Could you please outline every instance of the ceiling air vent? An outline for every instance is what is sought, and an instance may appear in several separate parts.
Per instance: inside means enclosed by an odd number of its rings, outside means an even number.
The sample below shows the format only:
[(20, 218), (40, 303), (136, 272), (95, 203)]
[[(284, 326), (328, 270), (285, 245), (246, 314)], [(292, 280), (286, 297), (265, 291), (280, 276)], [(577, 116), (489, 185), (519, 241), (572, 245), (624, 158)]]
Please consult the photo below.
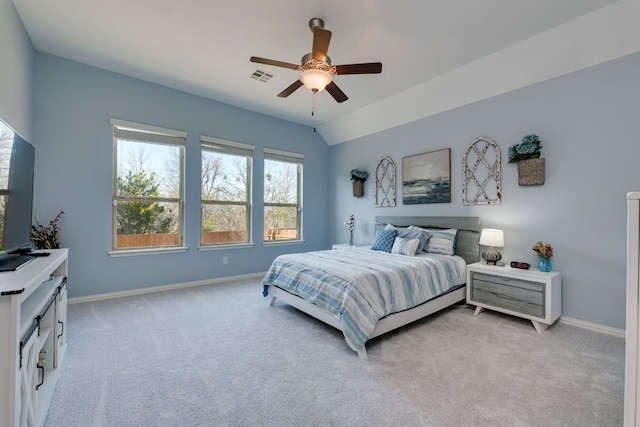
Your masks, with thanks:
[(261, 82), (266, 82), (271, 79), (274, 75), (259, 69), (256, 69), (250, 77)]

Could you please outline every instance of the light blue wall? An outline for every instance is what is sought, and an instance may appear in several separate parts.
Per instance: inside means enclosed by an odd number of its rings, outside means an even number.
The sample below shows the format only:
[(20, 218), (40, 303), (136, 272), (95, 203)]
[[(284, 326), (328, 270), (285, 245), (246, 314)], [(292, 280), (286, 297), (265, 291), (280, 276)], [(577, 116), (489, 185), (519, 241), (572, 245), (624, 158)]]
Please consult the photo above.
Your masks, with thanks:
[[(333, 242), (346, 242), (349, 236), (343, 223), (352, 212), (356, 215), (356, 242), (370, 242), (374, 215), (479, 215), (485, 227), (504, 228), (506, 245), (502, 252), (506, 261), (516, 259), (536, 263), (530, 245), (537, 240), (549, 241), (555, 246), (554, 268), (563, 273), (563, 315), (618, 328), (625, 327), (625, 250), (626, 192), (640, 189), (639, 139), (640, 55), (633, 55), (327, 149), (321, 139), (306, 128), (44, 54), (35, 53), (10, 0), (0, 0), (0, 53), (4, 61), (0, 83), (0, 116), (37, 147), (36, 212), (42, 221), (53, 217), (61, 208), (67, 212), (63, 224), (63, 241), (71, 249), (70, 295), (78, 296), (263, 271), (277, 254), (290, 251), (323, 249)], [(305, 245), (230, 251), (198, 252), (198, 209), (187, 209), (187, 253), (110, 259), (111, 134), (109, 116), (189, 131), (187, 163), (198, 164), (197, 137), (201, 134), (305, 153)], [(392, 156), (398, 167), (398, 181), (403, 156), (445, 148), (452, 149), (453, 202), (440, 205), (403, 206), (399, 186), (397, 208), (373, 208), (374, 180), (367, 180), (364, 199), (352, 198), (349, 170), (360, 167), (372, 172), (382, 155)], [(462, 205), (462, 157), (467, 144), (481, 134), (493, 138), (503, 150), (503, 204), (499, 206), (466, 207)], [(530, 131), (541, 135), (547, 164), (546, 184), (541, 187), (518, 187), (516, 166), (506, 164), (506, 149)], [(187, 171), (187, 205), (197, 204), (197, 169)], [(261, 175), (261, 150), (256, 151), (256, 176)], [(254, 216), (254, 229), (261, 230), (262, 219)], [(221, 256), (229, 256), (229, 264), (222, 265)]]
[[(60, 210), (64, 210), (62, 241), (70, 250), (70, 296), (74, 297), (266, 271), (275, 256), (287, 252), (327, 249), (329, 245), (329, 188), (327, 178), (329, 147), (312, 129), (85, 65), (38, 52), (35, 58), (35, 100), (34, 129), (37, 146), (35, 189), (35, 211), (41, 222), (52, 218)], [(279, 246), (266, 248), (262, 246), (262, 202), (256, 203), (253, 212), (253, 236), (256, 246), (250, 249), (199, 251), (200, 161), (199, 138), (201, 134), (255, 145), (253, 190), (256, 201), (261, 201), (263, 190), (262, 147), (304, 153), (304, 244)], [(188, 252), (114, 258), (107, 255), (111, 244), (112, 140), (111, 117), (189, 132), (186, 149), (185, 238)], [(223, 265), (222, 256), (228, 257), (228, 264)]]
[[(536, 263), (536, 255), (530, 248), (537, 239), (552, 243), (555, 251), (553, 269), (563, 272), (562, 315), (621, 329), (625, 329), (626, 227), (626, 192), (640, 189), (640, 72), (640, 53), (626, 57), (356, 140), (331, 147), (331, 191), (334, 196), (332, 242), (347, 242), (348, 233), (343, 223), (352, 212), (356, 218), (356, 242), (370, 242), (374, 215), (447, 215), (480, 216), (483, 227), (505, 229), (504, 259)], [(362, 167), (372, 174), (381, 157), (388, 154), (398, 166), (397, 180), (401, 183), (402, 157), (451, 147), (452, 203), (406, 206), (402, 204), (400, 183), (397, 193), (398, 201), (396, 208), (374, 208), (374, 179), (365, 182), (365, 198), (352, 198), (349, 170)], [(502, 150), (502, 205), (470, 207), (462, 205), (462, 163), (465, 148), (478, 136), (489, 136)], [(529, 133), (537, 133), (542, 139), (542, 153), (546, 160), (546, 183), (542, 186), (520, 187), (517, 183), (517, 165), (507, 163), (507, 148)]]
[(0, 118), (11, 127), (25, 139), (31, 142), (32, 138), (31, 132), (33, 69), (34, 50), (12, 2), (8, 0), (0, 0)]

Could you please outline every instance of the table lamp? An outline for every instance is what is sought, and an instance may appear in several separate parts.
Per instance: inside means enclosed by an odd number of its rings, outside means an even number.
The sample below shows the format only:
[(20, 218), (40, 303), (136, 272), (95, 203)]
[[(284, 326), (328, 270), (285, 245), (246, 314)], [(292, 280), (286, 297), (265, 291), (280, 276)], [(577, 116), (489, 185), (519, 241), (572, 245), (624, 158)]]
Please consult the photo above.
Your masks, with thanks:
[(489, 246), (487, 250), (482, 253), (482, 257), (488, 265), (495, 265), (500, 259), (501, 261), (502, 255), (494, 247), (504, 247), (504, 238), (502, 230), (494, 229), (482, 229), (482, 230), (479, 242), (480, 245)]

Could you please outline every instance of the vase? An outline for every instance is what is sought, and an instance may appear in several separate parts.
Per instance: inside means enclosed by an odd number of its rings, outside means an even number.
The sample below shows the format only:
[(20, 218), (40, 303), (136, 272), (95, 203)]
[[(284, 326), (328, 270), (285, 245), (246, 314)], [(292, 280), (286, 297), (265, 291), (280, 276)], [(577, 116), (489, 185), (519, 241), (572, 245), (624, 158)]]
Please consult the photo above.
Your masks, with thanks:
[(364, 193), (364, 185), (363, 181), (355, 180), (353, 182), (353, 196), (356, 197), (363, 197)]
[(552, 258), (550, 257), (546, 257), (540, 256), (539, 259), (539, 270), (543, 272), (548, 272), (552, 271)]

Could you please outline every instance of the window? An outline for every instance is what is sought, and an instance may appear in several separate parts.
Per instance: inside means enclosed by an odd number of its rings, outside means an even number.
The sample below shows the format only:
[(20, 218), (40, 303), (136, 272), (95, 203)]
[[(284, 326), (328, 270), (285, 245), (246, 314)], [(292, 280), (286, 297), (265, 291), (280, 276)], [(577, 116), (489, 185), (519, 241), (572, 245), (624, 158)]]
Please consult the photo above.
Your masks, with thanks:
[(264, 149), (264, 241), (273, 241), (301, 240), (302, 184), (302, 171), (303, 155), (268, 149)]
[(201, 136), (202, 167), (201, 178), (201, 245), (241, 244), (250, 242), (251, 197), (250, 190), (252, 158), (255, 147), (250, 145)]
[(5, 243), (2, 241), (4, 234), (5, 210), (5, 205), (9, 192), (9, 168), (14, 139), (14, 134), (13, 130), (0, 121), (0, 249), (1, 251)]
[(111, 119), (114, 135), (114, 172), (112, 217), (113, 225), (113, 250), (183, 247), (183, 198), (184, 152), (186, 133), (178, 131)]

